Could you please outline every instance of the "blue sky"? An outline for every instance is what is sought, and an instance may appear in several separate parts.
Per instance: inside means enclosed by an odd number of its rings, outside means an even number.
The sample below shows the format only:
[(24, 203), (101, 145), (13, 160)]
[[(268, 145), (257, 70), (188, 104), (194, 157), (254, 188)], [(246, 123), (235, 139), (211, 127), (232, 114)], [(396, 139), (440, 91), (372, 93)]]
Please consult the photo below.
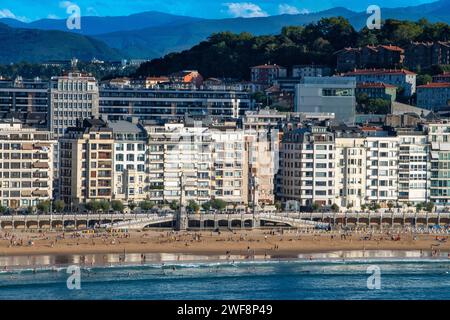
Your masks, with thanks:
[(369, 5), (376, 4), (382, 7), (398, 7), (432, 2), (436, 0), (74, 0), (70, 1), (54, 0), (0, 0), (0, 17), (10, 17), (25, 21), (31, 21), (43, 18), (67, 18), (66, 7), (72, 3), (77, 4), (81, 9), (82, 15), (94, 15), (105, 16), (126, 15), (146, 11), (160, 11), (174, 14), (185, 15), (207, 18), (247, 17), (274, 15), (284, 13), (292, 14), (306, 12), (318, 11), (338, 6), (342, 6), (352, 10), (361, 11), (365, 10)]

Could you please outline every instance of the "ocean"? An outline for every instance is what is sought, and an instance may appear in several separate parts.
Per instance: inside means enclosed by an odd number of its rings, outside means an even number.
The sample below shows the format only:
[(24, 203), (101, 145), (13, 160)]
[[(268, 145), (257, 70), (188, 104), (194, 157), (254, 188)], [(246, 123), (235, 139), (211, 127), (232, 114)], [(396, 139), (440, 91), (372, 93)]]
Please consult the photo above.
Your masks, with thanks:
[[(67, 284), (68, 277), (67, 268), (71, 263), (79, 262), (79, 257), (38, 257), (0, 258), (0, 267), (8, 262), (9, 267), (0, 271), (0, 299), (67, 300), (105, 299), (110, 300), (162, 300), (200, 300), (204, 299), (223, 300), (233, 299), (267, 300), (378, 299), (430, 299), (435, 300), (450, 299), (450, 261), (446, 256), (434, 257), (420, 255), (416, 252), (404, 253), (400, 256), (396, 253), (359, 254), (342, 252), (330, 254), (304, 255), (289, 259), (233, 260), (215, 259), (219, 257), (197, 257), (196, 261), (190, 261), (194, 257), (186, 256), (170, 261), (173, 257), (148, 257), (147, 262), (136, 262), (139, 256), (131, 255), (120, 264), (111, 261), (118, 261), (118, 256), (108, 255), (104, 263), (93, 264), (94, 257), (98, 260), (98, 256), (83, 257), (80, 269), (80, 290), (69, 290)], [(378, 287), (373, 281), (374, 269), (379, 270)], [(54, 263), (57, 259), (65, 261), (65, 265)], [(42, 266), (36, 266), (36, 261), (40, 261)], [(368, 278), (372, 276), (371, 280), (368, 288)]]

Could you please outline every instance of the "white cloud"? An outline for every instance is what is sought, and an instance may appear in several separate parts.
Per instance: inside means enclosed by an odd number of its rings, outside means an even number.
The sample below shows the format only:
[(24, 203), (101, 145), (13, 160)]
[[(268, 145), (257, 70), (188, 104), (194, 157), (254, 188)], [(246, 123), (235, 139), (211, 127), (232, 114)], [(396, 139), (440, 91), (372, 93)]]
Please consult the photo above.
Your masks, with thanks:
[(279, 14), (305, 14), (309, 13), (309, 10), (305, 9), (303, 9), (299, 10), (297, 7), (287, 4), (280, 4), (278, 7)]
[(93, 7), (87, 7), (86, 10), (86, 14), (90, 16), (99, 16), (99, 14), (95, 8)]
[(245, 2), (241, 2), (243, 3), (225, 3), (224, 5), (228, 7), (228, 13), (233, 16), (236, 17), (242, 17), (246, 18), (253, 17), (264, 17), (268, 16), (268, 13), (262, 10), (262, 8), (257, 5), (253, 3)]
[(59, 19), (61, 18), (56, 15), (54, 14), (49, 14), (47, 17), (47, 19)]
[(76, 5), (73, 2), (69, 1), (60, 1), (59, 3), (59, 7), (64, 8), (71, 7), (69, 6)]
[(24, 22), (28, 21), (29, 20), (25, 17), (21, 16), (17, 16), (12, 12), (8, 9), (0, 9), (0, 18), (9, 18), (18, 20)]

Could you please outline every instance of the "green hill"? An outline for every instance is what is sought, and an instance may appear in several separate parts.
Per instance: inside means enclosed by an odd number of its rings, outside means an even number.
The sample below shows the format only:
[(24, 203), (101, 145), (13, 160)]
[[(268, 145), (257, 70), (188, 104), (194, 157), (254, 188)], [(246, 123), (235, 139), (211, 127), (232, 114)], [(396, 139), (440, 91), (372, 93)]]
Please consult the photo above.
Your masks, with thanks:
[(81, 60), (88, 60), (95, 58), (106, 60), (120, 60), (123, 56), (117, 49), (113, 49), (109, 47), (101, 41), (89, 37), (67, 32), (30, 29), (26, 29), (12, 28), (4, 24), (0, 24), (0, 42), (2, 46), (0, 57), (0, 63), (7, 64), (21, 61), (34, 62), (41, 62), (51, 60), (66, 60), (75, 57)]

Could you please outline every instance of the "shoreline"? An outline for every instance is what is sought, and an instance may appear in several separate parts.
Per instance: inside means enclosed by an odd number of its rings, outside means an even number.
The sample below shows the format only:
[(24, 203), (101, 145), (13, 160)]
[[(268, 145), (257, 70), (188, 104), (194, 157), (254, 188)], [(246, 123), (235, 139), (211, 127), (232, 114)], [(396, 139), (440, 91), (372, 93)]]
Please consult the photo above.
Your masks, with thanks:
[(300, 256), (317, 255), (331, 255), (337, 252), (394, 252), (421, 252), (450, 259), (450, 244), (446, 235), (414, 234), (410, 232), (390, 233), (372, 233), (368, 232), (354, 233), (300, 233), (292, 230), (288, 232), (262, 231), (221, 232), (219, 235), (211, 232), (166, 232), (150, 231), (113, 235), (104, 233), (83, 235), (75, 232), (71, 233), (47, 233), (41, 234), (19, 233), (0, 235), (0, 267), (7, 265), (7, 260), (23, 261), (38, 257), (55, 257), (62, 260), (69, 256), (76, 257), (91, 256), (95, 257), (108, 256), (114, 256), (113, 261), (122, 255), (129, 255), (139, 262), (142, 255), (152, 257), (160, 256), (159, 260), (168, 260), (163, 257), (196, 257), (200, 256), (206, 259), (216, 257), (222, 258), (249, 259), (256, 257), (274, 259), (295, 259)]

